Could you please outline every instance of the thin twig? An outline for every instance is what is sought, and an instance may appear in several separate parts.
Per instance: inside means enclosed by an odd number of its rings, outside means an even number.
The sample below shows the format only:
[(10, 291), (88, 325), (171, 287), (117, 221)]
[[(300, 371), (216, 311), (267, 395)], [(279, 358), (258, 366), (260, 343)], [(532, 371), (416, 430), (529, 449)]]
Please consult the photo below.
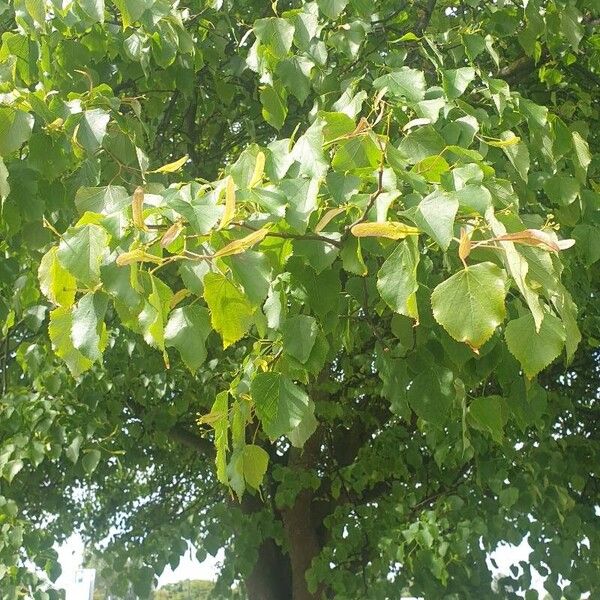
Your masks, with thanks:
[(164, 136), (164, 131), (171, 119), (171, 115), (178, 99), (180, 95), (180, 90), (176, 89), (173, 93), (169, 102), (166, 108), (160, 123), (159, 124), (156, 131), (154, 150), (157, 151)]
[(420, 37), (426, 29), (431, 19), (436, 6), (437, 0), (428, 0), (423, 10), (424, 11), (422, 16), (415, 27), (415, 31), (416, 35)]
[[(275, 237), (285, 239), (294, 239), (304, 241), (317, 241), (329, 244), (339, 248), (343, 247), (342, 246), (341, 242), (327, 237), (316, 234), (295, 234), (287, 232), (276, 232), (270, 231), (265, 235), (268, 237)], [(242, 227), (243, 227), (252, 231), (257, 231), (259, 229), (244, 223), (233, 223)]]
[(2, 395), (5, 395), (7, 391), (7, 373), (8, 363), (9, 347), (9, 343), (10, 329), (5, 336), (4, 345), (3, 370), (2, 368)]
[(362, 216), (358, 219), (349, 225), (345, 230), (343, 238), (347, 237), (353, 227), (366, 221), (369, 213), (373, 208), (378, 197), (382, 194), (384, 190), (383, 185), (384, 165), (383, 158), (378, 172), (378, 186), (376, 190), (372, 193), (370, 197), (369, 202)]

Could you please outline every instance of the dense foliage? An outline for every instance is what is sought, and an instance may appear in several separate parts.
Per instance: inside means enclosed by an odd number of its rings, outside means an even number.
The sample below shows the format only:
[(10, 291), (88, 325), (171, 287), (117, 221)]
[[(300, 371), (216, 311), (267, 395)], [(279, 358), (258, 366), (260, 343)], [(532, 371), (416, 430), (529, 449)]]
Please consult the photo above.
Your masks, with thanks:
[[(596, 0), (314, 0), (181, 0), (2, 0), (0, 4), (0, 173), (1, 219), (0, 586), (3, 598), (57, 598), (47, 585), (60, 573), (53, 545), (77, 530), (101, 554), (112, 591), (149, 597), (155, 576), (195, 544), (199, 558), (225, 548), (226, 558), (213, 595), (227, 598), (240, 581), (251, 600), (397, 598), (402, 589), (426, 598), (533, 597), (530, 566), (542, 573), (552, 598), (600, 592), (598, 347), (600, 334), (597, 294), (600, 252), (599, 86), (600, 80), (600, 10)], [(501, 543), (518, 543), (528, 534), (533, 553), (495, 586), (486, 556)]]
[(197, 580), (187, 580), (178, 583), (167, 585), (154, 593), (154, 600), (208, 600), (210, 592), (214, 586), (209, 582)]

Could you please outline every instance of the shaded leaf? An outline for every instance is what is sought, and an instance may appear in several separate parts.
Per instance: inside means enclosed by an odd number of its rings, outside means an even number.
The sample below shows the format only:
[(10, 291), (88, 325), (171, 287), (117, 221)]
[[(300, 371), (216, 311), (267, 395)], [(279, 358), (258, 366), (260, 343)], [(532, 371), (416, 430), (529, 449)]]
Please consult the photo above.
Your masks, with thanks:
[(294, 446), (302, 447), (306, 441), (315, 431), (317, 424), (314, 414), (314, 404), (303, 390), (286, 377), (279, 373), (259, 373), (253, 380), (251, 386), (251, 393), (256, 409), (256, 413), (262, 423), (264, 430), (273, 441), (283, 435), (287, 436)]
[(418, 286), (416, 275), (419, 258), (418, 244), (416, 238), (410, 238), (396, 246), (392, 253), (386, 260), (379, 271), (377, 277), (377, 288), (382, 298), (393, 311), (418, 320), (416, 293)]
[(164, 331), (165, 346), (177, 348), (185, 364), (191, 372), (195, 372), (205, 361), (207, 354), (205, 342), (212, 329), (208, 310), (196, 305), (192, 305), (174, 309), (170, 315)]
[(492, 335), (497, 327), (504, 319), (506, 313), (504, 301), (506, 295), (504, 271), (492, 263), (484, 262), (465, 268), (437, 286), (434, 290), (431, 298), (434, 317), (455, 340), (468, 343), (474, 349), (481, 347)]
[(204, 297), (210, 310), (212, 327), (221, 335), (223, 342), (223, 347), (226, 348), (241, 339), (249, 329), (253, 321), (253, 315), (256, 308), (250, 302), (229, 279), (223, 275), (215, 273), (207, 273), (204, 278)]
[(519, 361), (527, 377), (531, 379), (560, 356), (563, 349), (566, 337), (565, 331), (560, 319), (546, 312), (538, 332), (535, 325), (532, 315), (528, 314), (518, 319), (510, 321), (506, 327), (505, 334), (507, 345), (510, 351)]

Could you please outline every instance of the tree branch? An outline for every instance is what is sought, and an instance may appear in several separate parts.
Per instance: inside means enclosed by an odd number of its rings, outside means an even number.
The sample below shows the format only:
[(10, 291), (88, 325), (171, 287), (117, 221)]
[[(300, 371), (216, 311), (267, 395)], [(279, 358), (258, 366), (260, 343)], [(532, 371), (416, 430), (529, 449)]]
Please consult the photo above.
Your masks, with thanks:
[(178, 89), (173, 91), (171, 98), (163, 114), (161, 121), (158, 126), (156, 132), (154, 147), (154, 151), (157, 151), (160, 145), (163, 140), (165, 131), (168, 124), (177, 101), (180, 95), (180, 91)]
[(417, 36), (421, 36), (428, 26), (431, 19), (436, 6), (437, 0), (427, 0), (426, 4), (423, 10), (423, 13), (417, 24), (415, 28), (415, 33)]
[(214, 458), (215, 450), (213, 443), (209, 440), (186, 429), (180, 425), (176, 425), (169, 430), (168, 434), (171, 439), (210, 458)]

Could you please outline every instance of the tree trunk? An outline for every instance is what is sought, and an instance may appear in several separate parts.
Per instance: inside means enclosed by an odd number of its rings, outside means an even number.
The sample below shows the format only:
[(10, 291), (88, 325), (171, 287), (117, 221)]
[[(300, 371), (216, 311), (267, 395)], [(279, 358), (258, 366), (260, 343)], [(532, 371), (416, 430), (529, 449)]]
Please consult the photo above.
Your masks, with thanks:
[[(245, 579), (245, 585), (249, 600), (292, 600), (292, 576), (289, 558), (276, 543), (272, 538), (264, 540), (259, 547), (256, 563), (252, 571)], [(258, 498), (247, 493), (242, 499), (241, 506), (244, 513), (249, 514), (260, 511), (263, 507), (261, 502)]]
[[(313, 489), (305, 489), (300, 491), (291, 507), (284, 508), (279, 515), (283, 523), (289, 554), (284, 554), (281, 548), (271, 539), (263, 541), (260, 547), (256, 565), (245, 581), (249, 600), (323, 600), (325, 591), (320, 587), (313, 594), (309, 591), (306, 579), (306, 573), (321, 549), (318, 532), (322, 515), (316, 516), (313, 506), (314, 494)], [(307, 442), (302, 450), (295, 448), (289, 449), (288, 464), (289, 468), (306, 469), (314, 468), (317, 463), (321, 445), (321, 436), (318, 430)], [(242, 501), (242, 509), (246, 514), (258, 511), (264, 507), (257, 497), (245, 494)]]
[(292, 598), (292, 581), (290, 569), (289, 557), (283, 554), (280, 547), (271, 539), (267, 539), (260, 545), (257, 561), (251, 573), (245, 580), (246, 588), (249, 600), (287, 600)]
[(292, 600), (321, 600), (323, 591), (319, 590), (313, 594), (308, 589), (305, 575), (313, 560), (321, 550), (313, 521), (311, 506), (313, 494), (311, 490), (304, 490), (299, 493), (293, 506), (284, 510), (282, 514), (289, 550), (292, 573)]
[[(319, 589), (314, 593), (310, 593), (306, 580), (306, 572), (310, 567), (314, 558), (318, 555), (321, 549), (317, 532), (318, 526), (315, 522), (312, 507), (314, 492), (310, 489), (304, 489), (298, 494), (292, 507), (282, 510), (282, 518), (288, 543), (292, 573), (292, 600), (321, 600), (323, 596), (323, 590)], [(292, 447), (289, 452), (288, 466), (292, 468), (305, 469), (314, 468), (317, 463), (321, 445), (321, 431), (317, 431), (307, 442), (302, 450)]]

